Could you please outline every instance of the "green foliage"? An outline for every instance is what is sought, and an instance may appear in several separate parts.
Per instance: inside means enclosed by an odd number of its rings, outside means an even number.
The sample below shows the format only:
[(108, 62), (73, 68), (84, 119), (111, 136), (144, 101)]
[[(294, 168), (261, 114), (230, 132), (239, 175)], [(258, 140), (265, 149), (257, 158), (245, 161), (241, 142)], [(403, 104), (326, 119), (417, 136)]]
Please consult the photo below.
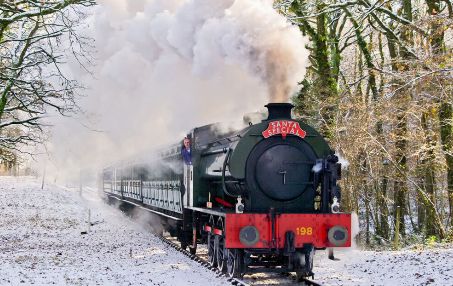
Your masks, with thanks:
[(432, 235), (433, 236), (428, 236), (425, 240), (425, 244), (428, 246), (433, 246), (438, 240), (438, 238), (436, 236)]
[(309, 81), (307, 77), (306, 76), (299, 84), (300, 88), (298, 92), (292, 97), (292, 102), (295, 106), (294, 111), (298, 117), (305, 119), (309, 124), (313, 123), (311, 119), (312, 119), (313, 114), (312, 113), (309, 109), (311, 105), (310, 103), (309, 105), (310, 99), (310, 93), (312, 88), (312, 84)]

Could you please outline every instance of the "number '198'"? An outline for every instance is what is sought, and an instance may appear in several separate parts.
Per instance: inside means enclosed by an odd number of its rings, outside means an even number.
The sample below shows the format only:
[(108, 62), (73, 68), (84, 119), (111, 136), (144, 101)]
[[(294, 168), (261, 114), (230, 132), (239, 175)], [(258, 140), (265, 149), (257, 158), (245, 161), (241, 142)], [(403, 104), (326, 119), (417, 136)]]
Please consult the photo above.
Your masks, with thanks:
[(296, 234), (299, 235), (312, 235), (313, 231), (312, 227), (297, 227), (296, 230)]

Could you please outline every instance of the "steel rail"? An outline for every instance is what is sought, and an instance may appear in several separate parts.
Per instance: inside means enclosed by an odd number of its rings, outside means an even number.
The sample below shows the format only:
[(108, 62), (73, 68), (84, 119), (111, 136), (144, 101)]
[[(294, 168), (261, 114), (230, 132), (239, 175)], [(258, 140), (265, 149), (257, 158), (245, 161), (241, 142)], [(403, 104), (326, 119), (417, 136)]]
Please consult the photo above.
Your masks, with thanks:
[[(162, 235), (156, 233), (152, 233), (162, 241), (171, 247), (182, 253), (188, 257), (192, 260), (197, 262), (206, 268), (214, 272), (220, 277), (226, 277), (224, 273), (221, 272), (215, 267), (210, 266), (209, 263), (195, 254), (191, 254), (188, 250), (182, 248), (177, 244), (167, 239)], [(250, 285), (240, 279), (234, 278), (227, 278), (228, 281), (233, 285), (245, 286), (249, 286)]]

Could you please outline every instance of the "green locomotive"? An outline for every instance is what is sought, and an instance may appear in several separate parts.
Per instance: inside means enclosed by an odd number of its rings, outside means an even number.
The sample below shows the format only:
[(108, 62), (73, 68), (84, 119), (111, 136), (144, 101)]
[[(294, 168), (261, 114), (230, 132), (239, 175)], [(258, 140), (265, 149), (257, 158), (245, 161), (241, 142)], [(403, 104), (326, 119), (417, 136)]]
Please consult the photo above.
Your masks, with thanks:
[(312, 275), (313, 255), (315, 249), (350, 246), (351, 236), (351, 223), (350, 214), (339, 213), (340, 190), (336, 183), (340, 176), (341, 165), (323, 137), (314, 129), (302, 121), (291, 119), (292, 104), (271, 103), (266, 106), (269, 112), (268, 119), (239, 130), (223, 130), (216, 124), (195, 128), (186, 135), (191, 141), (190, 152), (192, 164), (185, 164), (181, 157), (182, 146), (180, 142), (155, 152), (149, 159), (139, 163), (121, 164), (104, 169), (103, 176), (103, 190), (110, 199), (117, 199), (143, 208), (157, 214), (166, 220), (168, 230), (181, 241), (182, 247), (188, 247), (195, 253), (198, 243), (207, 243), (209, 262), (232, 277), (239, 277), (245, 273), (262, 271), (271, 266), (276, 271), (295, 271), (300, 278)]

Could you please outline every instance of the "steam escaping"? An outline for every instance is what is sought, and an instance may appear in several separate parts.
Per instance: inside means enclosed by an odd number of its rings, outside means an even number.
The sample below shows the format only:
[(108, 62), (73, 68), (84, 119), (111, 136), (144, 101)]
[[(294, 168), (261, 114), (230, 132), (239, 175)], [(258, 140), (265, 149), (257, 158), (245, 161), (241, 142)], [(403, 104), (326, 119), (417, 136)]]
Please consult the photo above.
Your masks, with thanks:
[(321, 171), (322, 167), (322, 162), (318, 162), (313, 166), (312, 171), (315, 173), (319, 173)]
[(339, 161), (337, 162), (341, 164), (341, 168), (345, 170), (347, 170), (349, 165), (350, 164), (348, 160), (341, 155), (340, 154), (339, 152), (336, 152), (336, 156), (337, 156), (339, 160)]
[[(341, 156), (339, 152), (335, 152), (335, 154), (338, 158), (338, 163), (342, 164), (341, 165), (341, 168), (345, 170), (347, 169), (349, 165), (349, 161), (345, 158), (342, 156)], [(312, 168), (312, 171), (315, 173), (317, 173), (321, 171), (322, 167), (322, 163), (321, 162), (317, 162)]]
[(359, 234), (360, 230), (359, 219), (357, 213), (353, 212), (352, 214), (351, 212), (351, 249), (356, 249), (357, 247), (357, 237)]
[(249, 124), (257, 124), (266, 119), (268, 115), (267, 114), (267, 110), (264, 110), (263, 108), (263, 110), (255, 112), (251, 112), (244, 115), (243, 118), (243, 122)]
[(85, 113), (83, 118), (56, 118), (49, 123), (54, 126), (51, 143), (47, 148), (51, 153), (53, 164), (63, 178), (62, 170), (69, 169), (68, 173), (78, 174), (78, 169), (88, 166), (101, 166), (138, 153), (182, 139), (192, 128), (215, 122), (238, 121), (246, 113), (258, 110), (268, 102), (287, 102), (292, 92), (296, 91), (297, 85), (303, 78), (308, 60), (308, 53), (304, 46), (307, 42), (296, 26), (292, 26), (283, 16), (273, 9), (271, 0), (110, 0), (100, 0), (95, 12), (87, 20), (89, 27), (83, 32), (95, 39), (97, 51), (94, 78), (81, 69), (75, 60), (68, 68), (87, 88), (87, 95), (80, 104)]

